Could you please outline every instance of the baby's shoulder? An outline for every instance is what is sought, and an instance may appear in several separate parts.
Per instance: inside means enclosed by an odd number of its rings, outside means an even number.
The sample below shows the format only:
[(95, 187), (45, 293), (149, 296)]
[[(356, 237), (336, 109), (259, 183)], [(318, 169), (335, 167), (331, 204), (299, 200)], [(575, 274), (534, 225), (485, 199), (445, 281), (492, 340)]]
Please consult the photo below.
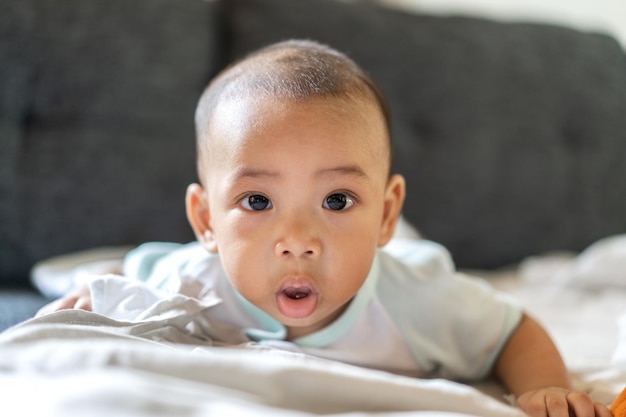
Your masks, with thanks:
[(456, 271), (454, 263), (448, 250), (443, 246), (435, 242), (423, 239), (403, 238), (394, 238), (384, 247), (380, 254), (381, 262), (381, 267), (386, 275), (414, 275), (423, 278), (432, 278), (453, 275)]
[(153, 287), (162, 287), (166, 282), (174, 277), (200, 275), (202, 270), (206, 269), (217, 257), (208, 253), (197, 241), (185, 244), (166, 242), (149, 242), (141, 245), (128, 253), (124, 260), (124, 275), (130, 278), (149, 283)]

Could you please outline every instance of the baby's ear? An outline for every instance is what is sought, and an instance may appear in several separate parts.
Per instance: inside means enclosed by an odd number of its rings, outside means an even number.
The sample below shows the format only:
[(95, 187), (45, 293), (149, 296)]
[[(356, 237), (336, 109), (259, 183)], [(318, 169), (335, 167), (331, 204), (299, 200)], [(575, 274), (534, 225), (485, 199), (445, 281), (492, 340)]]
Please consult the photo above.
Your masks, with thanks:
[(210, 220), (210, 211), (206, 192), (201, 185), (195, 183), (188, 186), (186, 194), (186, 210), (187, 218), (199, 242), (210, 252), (215, 253), (218, 251), (217, 244)]
[(405, 181), (402, 175), (392, 175), (387, 184), (384, 197), (384, 209), (380, 232), (380, 235), (378, 243), (379, 247), (384, 246), (393, 236), (397, 221), (398, 221), (405, 197)]

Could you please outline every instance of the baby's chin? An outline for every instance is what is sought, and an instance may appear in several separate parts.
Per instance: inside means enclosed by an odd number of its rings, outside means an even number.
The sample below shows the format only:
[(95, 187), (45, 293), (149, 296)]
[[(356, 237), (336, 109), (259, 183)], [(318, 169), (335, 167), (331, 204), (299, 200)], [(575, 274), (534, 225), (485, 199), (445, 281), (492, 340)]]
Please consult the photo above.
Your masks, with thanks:
[(319, 294), (307, 287), (297, 288), (299, 287), (289, 287), (276, 294), (276, 301), (279, 312), (282, 315), (290, 321), (289, 319), (305, 319), (311, 316), (317, 309), (319, 301)]
[[(350, 303), (348, 302), (328, 314), (322, 312), (319, 304), (314, 308), (312, 312), (305, 317), (289, 317), (282, 312), (279, 303), (279, 317), (275, 317), (287, 328), (287, 339), (291, 340), (311, 334), (321, 330), (330, 325), (342, 315)], [(319, 303), (319, 297), (316, 293), (316, 300), (312, 300), (306, 301), (306, 297), (302, 297), (299, 302), (303, 302), (303, 304), (295, 306), (293, 311), (300, 309), (304, 310), (311, 307), (304, 307), (305, 303)], [(283, 300), (287, 303), (294, 303), (294, 301)]]

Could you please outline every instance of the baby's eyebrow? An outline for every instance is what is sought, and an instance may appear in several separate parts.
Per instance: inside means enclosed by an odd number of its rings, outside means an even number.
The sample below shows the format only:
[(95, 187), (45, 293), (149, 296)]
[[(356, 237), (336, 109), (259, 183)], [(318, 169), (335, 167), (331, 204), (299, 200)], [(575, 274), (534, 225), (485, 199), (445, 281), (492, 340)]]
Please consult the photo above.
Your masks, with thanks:
[(322, 169), (317, 172), (317, 176), (322, 176), (345, 175), (359, 177), (367, 179), (368, 175), (359, 166), (355, 165), (347, 165), (343, 166)]
[[(337, 176), (339, 175), (350, 176), (365, 179), (369, 178), (363, 169), (356, 165), (347, 165), (341, 166), (320, 169), (314, 174), (318, 177)], [(243, 167), (234, 171), (231, 177), (234, 180), (239, 180), (245, 178), (274, 178), (282, 176), (279, 171), (260, 169), (247, 167)]]
[(247, 178), (276, 177), (280, 176), (280, 172), (267, 170), (245, 167), (235, 171), (232, 176), (235, 179)]

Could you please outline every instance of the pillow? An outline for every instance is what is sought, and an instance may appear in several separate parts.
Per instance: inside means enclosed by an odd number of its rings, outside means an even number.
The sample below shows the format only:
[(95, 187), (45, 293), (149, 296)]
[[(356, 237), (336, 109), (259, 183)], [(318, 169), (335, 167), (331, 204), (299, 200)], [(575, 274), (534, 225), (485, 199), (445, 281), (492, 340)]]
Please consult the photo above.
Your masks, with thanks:
[(149, 240), (185, 241), (194, 238), (183, 214), (185, 186), (196, 178), (193, 115), (197, 99), (211, 76), (221, 64), (218, 53), (219, 15), (215, 4), (197, 0), (161, 0), (139, 1), (115, 0), (24, 0), (0, 9), (0, 187), (0, 282), (17, 281), (27, 282), (29, 269), (36, 261), (59, 254), (100, 246), (136, 244)]
[(440, 242), (450, 250), (459, 267), (484, 269), (503, 266), (531, 255), (554, 250), (581, 250), (601, 237), (626, 231), (626, 126), (626, 56), (616, 41), (610, 37), (541, 24), (501, 23), (474, 18), (426, 16), (385, 9), (370, 4), (317, 0), (230, 0), (227, 7), (231, 60), (268, 43), (291, 38), (312, 38), (346, 52), (375, 78), (389, 99), (393, 116), (394, 170), (406, 175), (408, 189), (404, 215), (425, 237)]

